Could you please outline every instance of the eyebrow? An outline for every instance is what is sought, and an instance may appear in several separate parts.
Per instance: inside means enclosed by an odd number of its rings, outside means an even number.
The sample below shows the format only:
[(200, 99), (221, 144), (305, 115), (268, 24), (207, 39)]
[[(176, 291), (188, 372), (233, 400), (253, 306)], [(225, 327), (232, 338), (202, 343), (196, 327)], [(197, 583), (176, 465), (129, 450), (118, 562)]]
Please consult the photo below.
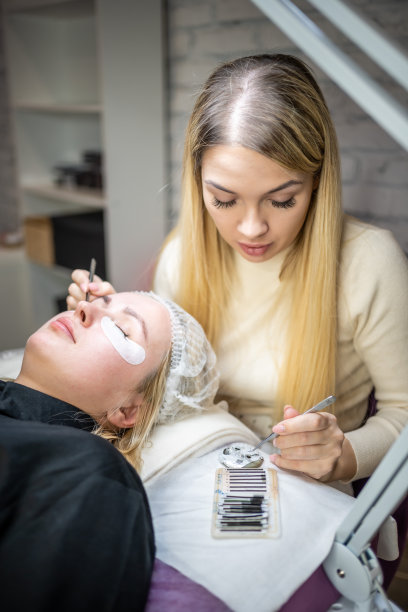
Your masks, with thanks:
[[(290, 186), (295, 185), (299, 185), (303, 184), (303, 181), (297, 180), (290, 180), (277, 187), (266, 192), (265, 195), (271, 194), (284, 189)], [(220, 190), (231, 194), (235, 194), (236, 192), (230, 190), (210, 180), (205, 180), (204, 182)]]
[(135, 311), (130, 307), (129, 306), (124, 308), (123, 312), (135, 318), (141, 325), (144, 337), (146, 342), (148, 341), (148, 333), (146, 323), (143, 317), (142, 317)]

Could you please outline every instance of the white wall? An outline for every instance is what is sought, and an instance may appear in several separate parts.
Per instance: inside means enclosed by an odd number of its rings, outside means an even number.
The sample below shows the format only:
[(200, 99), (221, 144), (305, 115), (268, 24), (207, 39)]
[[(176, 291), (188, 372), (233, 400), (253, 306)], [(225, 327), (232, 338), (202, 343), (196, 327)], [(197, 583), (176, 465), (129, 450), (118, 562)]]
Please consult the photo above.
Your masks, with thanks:
[(23, 248), (7, 249), (0, 248), (0, 350), (19, 348), (24, 346), (28, 336), (32, 329), (31, 321), (26, 258), (25, 260)]

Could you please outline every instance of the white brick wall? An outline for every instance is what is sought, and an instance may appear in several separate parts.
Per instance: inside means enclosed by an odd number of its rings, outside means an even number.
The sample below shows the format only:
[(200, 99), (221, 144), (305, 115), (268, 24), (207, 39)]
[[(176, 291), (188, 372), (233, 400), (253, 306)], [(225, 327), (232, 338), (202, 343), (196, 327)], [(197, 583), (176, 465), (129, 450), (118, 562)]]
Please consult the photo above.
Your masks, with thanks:
[[(217, 64), (231, 58), (253, 53), (272, 52), (290, 52), (306, 60), (313, 68), (325, 95), (336, 125), (341, 150), (345, 209), (363, 219), (392, 230), (403, 248), (408, 253), (408, 154), (318, 68), (248, 0), (168, 0), (169, 22), (168, 43), (170, 73), (169, 84), (170, 194), (173, 221), (179, 208), (180, 192), (179, 186), (183, 138), (187, 120), (200, 84)], [(382, 29), (395, 42), (408, 52), (408, 0), (349, 0), (349, 4), (359, 9)], [(352, 57), (402, 103), (407, 106), (408, 94), (392, 82), (385, 73), (305, 1), (295, 2), (330, 36), (332, 40)]]

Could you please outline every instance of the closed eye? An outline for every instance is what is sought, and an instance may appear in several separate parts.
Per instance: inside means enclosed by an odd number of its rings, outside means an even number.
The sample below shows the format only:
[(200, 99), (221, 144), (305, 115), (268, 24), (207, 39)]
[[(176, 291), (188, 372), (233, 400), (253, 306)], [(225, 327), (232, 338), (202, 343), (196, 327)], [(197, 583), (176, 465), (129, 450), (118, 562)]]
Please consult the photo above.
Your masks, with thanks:
[[(131, 315), (137, 319), (141, 324), (144, 336), (147, 338), (147, 334), (146, 325), (143, 319), (141, 319), (131, 308), (127, 307), (122, 311), (127, 315)], [(112, 322), (122, 334), (123, 334), (124, 338), (130, 338), (130, 334), (125, 332), (114, 320), (112, 314), (111, 318)], [(106, 307), (112, 302), (112, 298), (109, 294), (104, 296), (101, 296), (95, 299), (102, 299)]]
[(123, 329), (116, 323), (115, 324), (118, 330), (123, 334), (124, 338), (128, 338), (129, 336), (129, 334), (125, 333)]
[(285, 201), (279, 201), (271, 200), (272, 205), (277, 208), (283, 208), (285, 209), (293, 207), (295, 205), (295, 201), (293, 197)]
[(214, 197), (212, 203), (216, 208), (225, 208), (232, 207), (236, 202), (236, 200), (235, 199), (228, 201), (221, 201)]

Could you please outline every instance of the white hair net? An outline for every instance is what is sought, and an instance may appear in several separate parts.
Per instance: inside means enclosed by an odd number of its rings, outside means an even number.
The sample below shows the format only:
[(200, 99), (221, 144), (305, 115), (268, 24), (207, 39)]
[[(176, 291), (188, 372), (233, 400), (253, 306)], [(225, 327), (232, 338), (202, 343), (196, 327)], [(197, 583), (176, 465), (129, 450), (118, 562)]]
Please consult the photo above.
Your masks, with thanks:
[[(159, 411), (157, 422), (162, 423), (181, 419), (195, 412), (200, 412), (214, 405), (214, 398), (218, 389), (219, 381), (219, 374), (216, 368), (216, 356), (200, 324), (184, 310), (172, 301), (163, 298), (152, 292), (147, 294), (165, 306), (170, 314), (172, 339), (170, 366), (161, 407)], [(227, 405), (223, 401), (222, 406)]]

